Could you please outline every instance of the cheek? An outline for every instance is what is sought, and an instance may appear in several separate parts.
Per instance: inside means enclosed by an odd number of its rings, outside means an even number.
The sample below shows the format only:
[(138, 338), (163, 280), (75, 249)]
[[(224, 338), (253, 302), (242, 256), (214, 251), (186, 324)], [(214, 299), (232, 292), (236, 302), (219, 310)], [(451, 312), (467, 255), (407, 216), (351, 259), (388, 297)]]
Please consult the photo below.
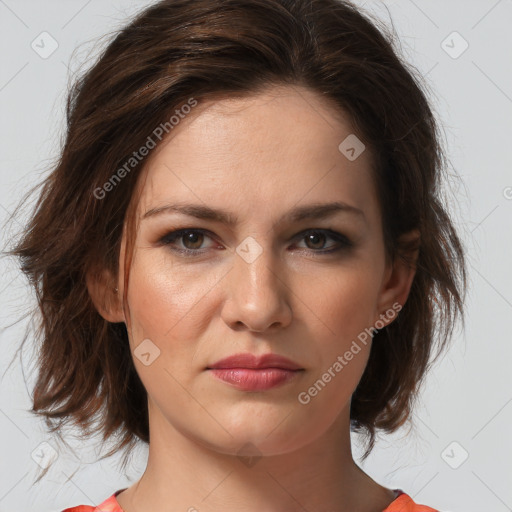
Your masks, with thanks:
[(375, 305), (378, 291), (377, 286), (378, 281), (372, 271), (371, 267), (359, 263), (352, 265), (341, 265), (321, 279), (309, 284), (307, 294), (299, 293), (299, 295), (310, 309), (323, 323), (330, 334), (340, 341), (356, 336), (361, 330), (372, 325)]
[(167, 335), (171, 336), (174, 331), (183, 329), (182, 325), (190, 325), (190, 319), (197, 320), (197, 307), (215, 282), (207, 272), (200, 272), (184, 265), (173, 264), (170, 258), (163, 255), (158, 251), (153, 251), (155, 254), (143, 253), (134, 261), (130, 270), (130, 279), (128, 299), (132, 322), (137, 325), (152, 332), (159, 337)]
[(311, 395), (311, 409), (317, 414), (321, 414), (322, 407), (329, 402), (333, 407), (333, 415), (349, 400), (365, 369), (371, 348), (371, 327), (374, 320), (375, 305), (378, 289), (378, 278), (372, 271), (372, 265), (362, 260), (349, 264), (341, 265), (334, 271), (322, 278), (315, 281), (315, 286), (309, 288), (308, 299), (304, 301), (313, 314), (311, 321), (321, 326), (319, 330), (315, 330), (317, 346), (315, 350), (319, 357), (317, 369), (307, 386), (313, 386), (312, 393), (320, 389), (317, 400)]
[[(133, 352), (143, 340), (149, 339), (161, 350), (155, 363), (186, 379), (193, 373), (192, 369), (202, 367), (201, 353), (197, 354), (198, 340), (202, 340), (210, 322), (215, 307), (214, 299), (218, 294), (218, 287), (223, 285), (222, 272), (216, 272), (199, 265), (181, 265), (171, 262), (171, 258), (159, 251), (141, 252), (131, 265), (128, 298), (131, 320), (130, 343)], [(143, 373), (145, 367), (135, 358), (134, 363)]]
[(322, 419), (322, 423), (329, 424), (336, 419), (340, 411), (345, 407), (356, 388), (366, 367), (371, 347), (371, 331), (365, 332), (371, 325), (376, 293), (375, 280), (369, 271), (363, 272), (354, 269), (340, 268), (339, 272), (334, 273), (327, 279), (317, 280), (315, 285), (308, 294), (309, 299), (305, 303), (310, 312), (311, 324), (319, 324), (321, 329), (315, 330), (316, 347), (312, 351), (318, 355), (317, 363), (300, 396), (300, 403), (306, 404), (310, 415)]
[[(204, 312), (201, 299), (211, 286), (211, 279), (205, 275), (191, 276), (184, 270), (170, 264), (170, 258), (163, 257), (155, 251), (145, 253), (141, 251), (133, 261), (130, 270), (128, 297), (130, 317), (130, 344), (134, 363), (138, 373), (149, 395), (162, 400), (163, 405), (171, 394), (177, 401), (182, 394), (182, 388), (177, 382), (185, 383), (193, 373), (194, 359), (196, 356), (198, 369), (201, 362), (195, 353), (203, 319)], [(148, 366), (138, 354), (150, 352)]]

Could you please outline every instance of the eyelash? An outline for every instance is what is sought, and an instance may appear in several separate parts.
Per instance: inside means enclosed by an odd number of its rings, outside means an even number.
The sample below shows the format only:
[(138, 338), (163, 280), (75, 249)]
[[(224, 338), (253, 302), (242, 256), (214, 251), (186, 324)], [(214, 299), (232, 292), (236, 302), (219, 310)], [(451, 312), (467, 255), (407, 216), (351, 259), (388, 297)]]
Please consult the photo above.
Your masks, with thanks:
[[(329, 229), (308, 229), (298, 234), (294, 239), (304, 239), (308, 234), (319, 233), (324, 234), (328, 237), (336, 241), (339, 245), (333, 249), (323, 250), (305, 249), (313, 252), (316, 255), (330, 254), (351, 248), (353, 244), (346, 236)], [(200, 233), (210, 238), (209, 231), (198, 228), (186, 228), (182, 229), (179, 229), (169, 232), (161, 238), (158, 242), (161, 245), (168, 246), (188, 233)], [(171, 250), (188, 257), (194, 257), (202, 254), (207, 250), (182, 249), (171, 246)]]

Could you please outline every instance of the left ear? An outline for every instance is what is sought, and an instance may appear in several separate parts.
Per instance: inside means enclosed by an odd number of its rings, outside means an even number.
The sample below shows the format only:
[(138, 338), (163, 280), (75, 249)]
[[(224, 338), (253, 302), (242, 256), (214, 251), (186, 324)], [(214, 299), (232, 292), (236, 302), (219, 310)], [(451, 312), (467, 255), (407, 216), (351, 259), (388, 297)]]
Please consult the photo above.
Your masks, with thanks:
[[(402, 308), (407, 300), (416, 271), (416, 264), (419, 254), (420, 238), (420, 234), (419, 230), (415, 229), (403, 235), (399, 238), (398, 251), (394, 261), (388, 262), (386, 269), (377, 303), (376, 317), (374, 321), (381, 320), (386, 325), (392, 322), (396, 316), (396, 312)], [(386, 314), (392, 310), (393, 314)]]

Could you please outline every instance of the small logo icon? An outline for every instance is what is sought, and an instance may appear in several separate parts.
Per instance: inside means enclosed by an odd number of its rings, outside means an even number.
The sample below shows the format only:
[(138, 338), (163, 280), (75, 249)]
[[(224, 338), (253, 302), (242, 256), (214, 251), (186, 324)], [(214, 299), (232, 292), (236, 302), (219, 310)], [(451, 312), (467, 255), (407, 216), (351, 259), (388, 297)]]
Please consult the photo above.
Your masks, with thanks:
[(254, 466), (261, 458), (262, 454), (254, 444), (250, 442), (248, 442), (238, 451), (237, 456), (241, 462), (249, 468)]
[(58, 452), (46, 441), (39, 444), (31, 453), (32, 458), (41, 468), (46, 469), (52, 462), (58, 458)]
[(146, 366), (151, 365), (160, 355), (160, 349), (149, 339), (145, 339), (136, 347), (134, 351), (134, 355)]
[(442, 459), (453, 469), (457, 469), (469, 458), (469, 454), (460, 443), (454, 441), (445, 448), (441, 454)]
[(262, 253), (263, 249), (257, 241), (252, 237), (250, 236), (246, 238), (237, 246), (236, 251), (247, 263), (251, 263), (255, 261)]
[(456, 59), (460, 57), (467, 49), (469, 46), (469, 44), (458, 31), (452, 31), (441, 43), (441, 47), (452, 59)]
[(57, 49), (59, 45), (57, 41), (47, 32), (43, 31), (32, 41), (31, 46), (34, 51), (43, 59), (49, 58)]
[(357, 159), (361, 155), (365, 149), (365, 146), (361, 140), (354, 134), (350, 134), (339, 144), (338, 149), (348, 160), (353, 161)]

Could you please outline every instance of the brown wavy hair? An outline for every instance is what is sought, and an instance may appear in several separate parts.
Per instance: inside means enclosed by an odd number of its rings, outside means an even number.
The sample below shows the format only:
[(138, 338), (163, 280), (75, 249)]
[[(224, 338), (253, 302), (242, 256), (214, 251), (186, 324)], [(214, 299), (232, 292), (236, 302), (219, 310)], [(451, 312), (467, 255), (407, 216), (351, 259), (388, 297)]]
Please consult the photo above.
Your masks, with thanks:
[[(101, 433), (104, 441), (114, 436), (118, 441), (106, 457), (123, 448), (128, 452), (140, 440), (149, 444), (147, 394), (133, 364), (125, 323), (109, 323), (96, 310), (86, 287), (86, 277), (94, 272), (109, 272), (114, 287), (119, 268), (120, 243), (124, 224), (133, 227), (134, 188), (145, 162), (138, 164), (111, 188), (107, 198), (97, 199), (97, 192), (162, 123), (192, 98), (198, 101), (255, 94), (273, 85), (306, 86), (349, 117), (355, 132), (373, 156), (373, 174), (378, 188), (387, 256), (405, 258), (409, 248), (402, 245), (399, 236), (418, 228), (421, 238), (415, 275), (407, 302), (396, 319), (374, 335), (369, 361), (351, 401), (351, 430), (365, 434), (367, 445), (364, 457), (373, 449), (377, 429), (392, 433), (409, 419), (421, 383), (430, 366), (448, 346), (457, 318), (462, 317), (466, 282), (465, 252), (444, 204), (441, 187), (447, 168), (439, 127), (428, 100), (428, 86), (414, 66), (407, 64), (395, 49), (395, 35), (386, 25), (350, 2), (339, 0), (162, 0), (144, 9), (114, 36), (92, 66), (74, 81), (67, 96), (67, 130), (60, 156), (47, 177), (30, 194), (42, 187), (26, 228), (7, 254), (17, 257), (37, 296), (38, 372), (31, 411), (44, 417), (48, 428), (60, 436), (61, 428), (70, 422), (81, 427), (83, 434)], [(129, 237), (128, 260), (133, 239)]]

